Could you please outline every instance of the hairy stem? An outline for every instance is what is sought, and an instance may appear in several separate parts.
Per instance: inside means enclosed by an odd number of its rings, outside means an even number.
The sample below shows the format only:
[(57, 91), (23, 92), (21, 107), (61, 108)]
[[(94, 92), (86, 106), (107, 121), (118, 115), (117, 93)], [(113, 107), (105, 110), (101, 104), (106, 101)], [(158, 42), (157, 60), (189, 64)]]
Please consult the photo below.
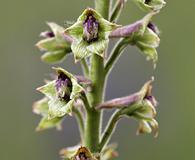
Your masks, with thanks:
[(106, 127), (102, 136), (101, 141), (99, 147), (99, 151), (100, 153), (103, 148), (104, 148), (111, 138), (118, 121), (119, 121), (120, 118), (123, 118), (121, 117), (127, 114), (130, 115), (138, 109), (140, 108), (140, 104), (135, 104), (137, 103), (133, 104), (130, 106), (122, 108), (124, 109), (116, 110), (114, 113), (108, 123)]
[(87, 111), (86, 129), (85, 132), (85, 145), (93, 152), (98, 152), (99, 138), (101, 130), (101, 111), (97, 111), (94, 107), (98, 104), (102, 102), (104, 95), (103, 97), (104, 87), (104, 79), (105, 81), (103, 59), (97, 55), (94, 54), (92, 57), (91, 61), (91, 65), (90, 76), (92, 83), (92, 92), (89, 93), (88, 97), (91, 107), (91, 109)]
[(117, 123), (120, 118), (121, 114), (121, 113), (120, 109), (118, 112), (118, 110), (116, 111), (115, 112), (110, 119), (106, 127), (101, 140), (99, 147), (99, 152), (101, 152), (101, 151), (108, 142), (110, 140), (111, 136), (115, 129)]
[(84, 140), (84, 123), (83, 116), (79, 110), (75, 108), (73, 108), (73, 112), (75, 115), (79, 128), (81, 139), (82, 143)]
[(124, 50), (128, 44), (127, 42), (126, 44), (126, 39), (122, 39), (120, 40), (119, 40), (113, 49), (110, 54), (110, 57), (107, 62), (105, 66), (105, 74), (109, 73), (110, 71), (113, 67), (116, 61), (117, 61), (121, 54)]
[(124, 4), (122, 3), (126, 3), (121, 1), (123, 0), (117, 0), (117, 1), (114, 6), (111, 13), (109, 20), (112, 22), (115, 22), (116, 23), (118, 19), (119, 18), (121, 13), (124, 6), (123, 7)]
[[(102, 121), (102, 111), (97, 111), (95, 108), (96, 105), (100, 103), (104, 100), (104, 84), (105, 80), (104, 67), (104, 59), (98, 55), (94, 54), (91, 58), (91, 64), (89, 74), (89, 78), (91, 79), (92, 83), (92, 91), (88, 95), (89, 102), (91, 107), (91, 109), (87, 111), (87, 115), (85, 133), (85, 146), (89, 148), (91, 152), (98, 152), (99, 140), (101, 131)], [(106, 19), (108, 19), (110, 6), (109, 5), (110, 0), (95, 0), (95, 9)]]
[(87, 64), (86, 59), (83, 59), (81, 62), (81, 67), (82, 65), (83, 72), (86, 77), (88, 77), (89, 71), (88, 65)]
[(109, 15), (110, 5), (110, 0), (95, 0), (95, 9), (106, 19), (108, 19)]

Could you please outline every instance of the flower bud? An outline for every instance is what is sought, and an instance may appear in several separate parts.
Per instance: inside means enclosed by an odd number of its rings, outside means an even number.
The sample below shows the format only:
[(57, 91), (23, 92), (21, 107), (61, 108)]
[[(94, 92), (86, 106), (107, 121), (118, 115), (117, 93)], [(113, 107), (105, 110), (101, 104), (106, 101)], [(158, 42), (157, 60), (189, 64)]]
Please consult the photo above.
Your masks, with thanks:
[(71, 52), (70, 44), (71, 42), (71, 38), (66, 35), (63, 35), (64, 28), (54, 23), (48, 23), (48, 24), (52, 31), (46, 31), (41, 33), (40, 36), (44, 38), (46, 39), (44, 39), (39, 41), (36, 45), (40, 50), (45, 52), (41, 57), (42, 60), (47, 63), (54, 63), (62, 61), (67, 54)]

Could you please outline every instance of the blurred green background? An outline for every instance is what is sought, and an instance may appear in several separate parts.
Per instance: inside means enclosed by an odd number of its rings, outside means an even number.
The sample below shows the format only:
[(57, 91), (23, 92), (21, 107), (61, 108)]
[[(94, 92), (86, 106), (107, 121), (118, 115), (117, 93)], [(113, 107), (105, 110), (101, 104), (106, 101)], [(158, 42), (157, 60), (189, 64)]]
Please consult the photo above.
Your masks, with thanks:
[[(154, 75), (156, 80), (154, 84), (154, 93), (160, 104), (158, 108), (158, 120), (160, 124), (160, 134), (157, 139), (153, 139), (152, 135), (146, 135), (136, 136), (135, 134), (137, 123), (127, 119), (121, 120), (113, 137), (113, 141), (117, 141), (119, 144), (120, 159), (125, 160), (133, 159), (134, 160), (150, 159), (163, 160), (195, 160), (195, 107), (194, 103), (195, 77), (195, 49), (194, 41), (195, 31), (194, 10), (195, 4), (193, 0), (169, 0), (167, 6), (160, 14), (153, 19), (162, 31), (161, 38), (161, 45), (159, 49), (159, 60), (156, 71), (153, 71), (151, 63), (145, 61), (145, 57), (141, 55), (137, 49), (133, 47), (128, 47), (118, 62), (111, 75), (108, 83), (106, 99), (109, 99), (138, 91), (144, 82)], [(38, 36), (40, 32), (48, 29), (44, 22), (49, 21), (53, 21), (63, 25), (66, 20), (75, 20), (86, 6), (93, 6), (93, 0), (35, 0), (31, 1), (27, 0), (19, 0), (15, 1), (7, 0), (1, 0), (0, 9), (0, 84), (1, 91), (0, 94), (0, 159), (3, 160), (55, 160), (59, 159), (58, 151), (64, 147), (74, 145), (79, 141), (79, 137), (76, 124), (73, 118), (67, 117), (65, 122), (63, 123), (64, 129), (60, 132), (53, 130), (37, 133), (34, 130), (40, 118), (31, 112), (31, 106), (34, 101), (39, 99), (43, 96), (36, 92), (35, 88), (43, 84), (43, 80), (51, 71), (51, 65), (44, 64), (40, 60), (41, 53), (33, 46), (39, 40)], [(142, 17), (144, 14), (129, 0), (121, 17), (120, 24), (128, 24)], [(73, 58), (69, 57), (62, 66), (73, 73), (78, 74), (81, 70), (79, 64), (73, 65)], [(104, 117), (108, 118), (109, 112)]]

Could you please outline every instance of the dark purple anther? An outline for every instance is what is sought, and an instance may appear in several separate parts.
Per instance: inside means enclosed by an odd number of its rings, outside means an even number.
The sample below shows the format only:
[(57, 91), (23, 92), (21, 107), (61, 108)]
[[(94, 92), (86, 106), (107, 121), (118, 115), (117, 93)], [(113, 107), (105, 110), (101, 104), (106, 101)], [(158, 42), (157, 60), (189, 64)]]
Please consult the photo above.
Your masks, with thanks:
[(145, 0), (145, 4), (149, 4), (151, 1), (152, 0)]
[(58, 94), (58, 97), (66, 101), (69, 101), (70, 99), (70, 94), (72, 90), (72, 83), (69, 77), (68, 77), (63, 73), (59, 73), (58, 78), (56, 81), (55, 88), (56, 86), (56, 90)]
[(151, 29), (154, 33), (159, 34), (159, 31), (156, 25), (150, 22), (149, 23), (147, 27)]
[(86, 19), (84, 23), (83, 22), (84, 27), (83, 38), (85, 41), (90, 42), (97, 40), (98, 36), (99, 23), (97, 21), (93, 15), (89, 15)]
[(146, 96), (145, 99), (148, 99), (146, 100), (150, 101), (150, 102), (155, 108), (157, 106), (157, 102), (155, 98), (153, 97), (155, 96)]
[(40, 35), (41, 37), (46, 38), (51, 38), (55, 36), (53, 32), (51, 31), (45, 31), (46, 32), (42, 32)]
[(79, 154), (76, 158), (76, 160), (89, 160), (89, 158), (87, 158), (84, 152), (83, 152), (79, 153)]

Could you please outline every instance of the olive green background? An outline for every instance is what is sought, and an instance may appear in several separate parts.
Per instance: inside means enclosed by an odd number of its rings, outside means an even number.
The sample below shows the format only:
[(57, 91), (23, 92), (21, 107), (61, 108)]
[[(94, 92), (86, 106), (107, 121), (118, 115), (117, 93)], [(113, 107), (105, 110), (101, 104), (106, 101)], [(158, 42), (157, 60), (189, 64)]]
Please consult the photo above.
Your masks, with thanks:
[[(161, 44), (159, 48), (159, 61), (156, 70), (153, 70), (151, 63), (146, 61), (144, 56), (134, 47), (128, 47), (120, 59), (110, 76), (107, 89), (106, 99), (109, 99), (129, 94), (139, 90), (143, 83), (149, 79), (153, 75), (155, 76), (154, 93), (160, 104), (158, 108), (158, 114), (157, 118), (160, 125), (160, 135), (156, 140), (150, 135), (135, 136), (137, 125), (134, 121), (127, 119), (121, 120), (113, 137), (113, 141), (118, 142), (120, 157), (117, 159), (128, 160), (150, 160), (195, 160), (195, 105), (194, 101), (195, 79), (195, 44), (195, 23), (194, 19), (195, 13), (194, 9), (195, 3), (193, 0), (168, 0), (167, 7), (163, 9), (161, 13), (154, 18), (154, 20), (161, 30)], [(75, 119), (68, 116), (63, 124), (64, 129), (60, 132), (53, 130), (37, 133), (34, 130), (40, 118), (31, 112), (31, 108), (33, 101), (40, 99), (42, 95), (36, 92), (35, 88), (43, 84), (43, 79), (47, 77), (52, 70), (50, 65), (45, 64), (40, 61), (40, 57), (41, 53), (33, 46), (39, 39), (38, 35), (42, 31), (48, 29), (44, 22), (49, 21), (53, 21), (63, 25), (66, 20), (72, 21), (76, 19), (85, 7), (89, 6), (93, 6), (93, 0), (35, 0), (31, 1), (27, 0), (1, 0), (0, 7), (0, 114), (0, 160), (55, 160), (59, 159), (58, 151), (64, 147), (74, 145), (79, 141), (79, 137)], [(131, 23), (145, 15), (129, 0), (121, 17), (120, 24), (126, 24)], [(80, 64), (74, 65), (72, 57), (68, 57), (66, 61), (61, 64), (64, 68), (76, 74), (80, 73)], [(111, 112), (105, 115), (106, 120)]]

